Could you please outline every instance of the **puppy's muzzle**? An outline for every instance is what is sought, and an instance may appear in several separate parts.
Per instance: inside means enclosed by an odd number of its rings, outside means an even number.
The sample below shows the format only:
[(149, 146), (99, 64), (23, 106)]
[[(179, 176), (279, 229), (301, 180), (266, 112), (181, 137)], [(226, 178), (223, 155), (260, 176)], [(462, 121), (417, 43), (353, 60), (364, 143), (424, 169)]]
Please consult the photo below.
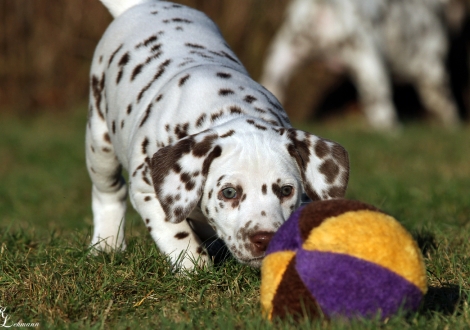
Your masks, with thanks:
[(257, 255), (264, 253), (266, 250), (268, 245), (274, 234), (274, 232), (258, 232), (248, 237), (250, 241), (253, 245), (253, 252), (256, 256)]

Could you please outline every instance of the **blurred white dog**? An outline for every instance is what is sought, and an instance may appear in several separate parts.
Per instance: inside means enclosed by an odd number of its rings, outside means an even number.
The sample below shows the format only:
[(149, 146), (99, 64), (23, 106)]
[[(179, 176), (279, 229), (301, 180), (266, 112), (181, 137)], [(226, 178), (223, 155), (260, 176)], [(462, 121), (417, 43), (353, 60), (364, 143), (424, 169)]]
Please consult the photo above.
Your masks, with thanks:
[(283, 102), (284, 92), (293, 71), (310, 59), (322, 59), (336, 67), (340, 66), (350, 75), (358, 91), (363, 110), (370, 124), (377, 129), (392, 129), (398, 124), (398, 118), (391, 99), (391, 90), (390, 73), (394, 74), (414, 85), (425, 108), (446, 126), (453, 126), (459, 123), (458, 111), (450, 91), (445, 65), (448, 46), (445, 26), (442, 19), (445, 0), (292, 0), (288, 7), (285, 19), (270, 47), (260, 82)]

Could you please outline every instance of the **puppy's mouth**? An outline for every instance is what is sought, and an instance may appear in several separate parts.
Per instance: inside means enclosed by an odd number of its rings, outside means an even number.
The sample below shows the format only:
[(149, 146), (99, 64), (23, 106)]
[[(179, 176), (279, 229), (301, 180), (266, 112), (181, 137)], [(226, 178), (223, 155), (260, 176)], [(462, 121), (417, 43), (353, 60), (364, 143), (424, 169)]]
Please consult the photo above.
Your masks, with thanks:
[(259, 257), (253, 258), (246, 258), (248, 259), (242, 258), (237, 258), (241, 263), (246, 264), (252, 267), (259, 268), (260, 268), (263, 260), (265, 256), (264, 255)]

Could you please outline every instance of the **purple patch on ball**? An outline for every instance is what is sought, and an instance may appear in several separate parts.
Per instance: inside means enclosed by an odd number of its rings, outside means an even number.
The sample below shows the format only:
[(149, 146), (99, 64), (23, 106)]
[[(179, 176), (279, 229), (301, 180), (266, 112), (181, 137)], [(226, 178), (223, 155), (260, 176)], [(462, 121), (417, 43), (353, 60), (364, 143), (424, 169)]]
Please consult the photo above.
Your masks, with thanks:
[(322, 308), (323, 312), (329, 316), (339, 314), (348, 317), (361, 316), (368, 317), (375, 316), (380, 309), (381, 315), (384, 318), (396, 313), (401, 307), (405, 310), (417, 310), (420, 304), (423, 295), (419, 288), (399, 275), (381, 266), (368, 261), (344, 254), (315, 251), (307, 251), (300, 248), (297, 252), (297, 271), (301, 279)]
[(299, 221), (303, 207), (299, 207), (289, 218), (278, 230), (272, 238), (266, 252), (266, 255), (276, 252), (281, 251), (287, 251), (285, 250), (295, 251), (300, 248), (301, 248), (302, 244), (299, 227)]

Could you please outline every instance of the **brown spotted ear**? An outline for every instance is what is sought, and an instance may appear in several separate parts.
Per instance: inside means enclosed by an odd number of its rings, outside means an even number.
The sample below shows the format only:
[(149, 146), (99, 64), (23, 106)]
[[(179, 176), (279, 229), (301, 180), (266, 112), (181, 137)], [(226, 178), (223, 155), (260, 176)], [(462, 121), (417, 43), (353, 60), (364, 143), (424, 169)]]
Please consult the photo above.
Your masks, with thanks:
[(151, 172), (154, 186), (157, 197), (165, 213), (166, 219), (164, 220), (174, 223), (178, 223), (184, 220), (196, 206), (202, 194), (209, 168), (213, 160), (221, 155), (222, 149), (214, 142), (219, 138), (216, 133), (210, 131), (206, 131), (201, 133), (189, 136), (179, 141), (173, 145), (167, 146), (159, 150), (153, 155), (151, 163)]
[(288, 153), (295, 159), (300, 170), (305, 192), (312, 201), (319, 200), (344, 197), (349, 179), (349, 161), (347, 152), (342, 146), (336, 143), (296, 129), (289, 129), (287, 135), (289, 142), (287, 145)]

